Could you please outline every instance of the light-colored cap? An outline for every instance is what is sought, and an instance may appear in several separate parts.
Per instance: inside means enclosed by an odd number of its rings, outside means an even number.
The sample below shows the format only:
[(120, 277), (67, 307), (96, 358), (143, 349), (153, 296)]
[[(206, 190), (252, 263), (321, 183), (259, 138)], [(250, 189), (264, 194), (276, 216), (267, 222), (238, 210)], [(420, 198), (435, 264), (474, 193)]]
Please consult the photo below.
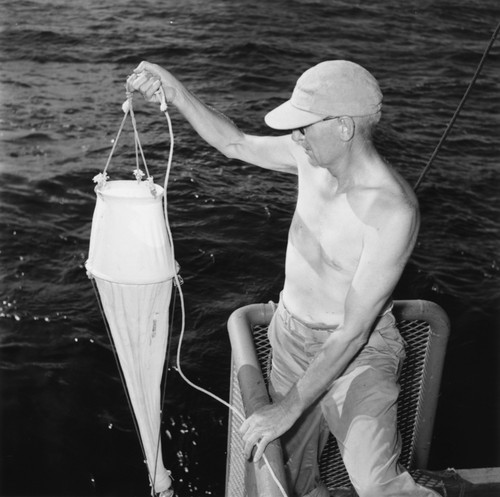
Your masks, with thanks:
[(297, 82), (290, 99), (268, 113), (265, 117), (266, 124), (272, 128), (281, 130), (292, 129), (309, 125), (328, 117), (348, 116), (355, 117), (370, 115), (379, 112), (382, 106), (382, 93), (376, 80), (367, 70), (355, 63), (343, 60), (322, 62), (304, 72)]

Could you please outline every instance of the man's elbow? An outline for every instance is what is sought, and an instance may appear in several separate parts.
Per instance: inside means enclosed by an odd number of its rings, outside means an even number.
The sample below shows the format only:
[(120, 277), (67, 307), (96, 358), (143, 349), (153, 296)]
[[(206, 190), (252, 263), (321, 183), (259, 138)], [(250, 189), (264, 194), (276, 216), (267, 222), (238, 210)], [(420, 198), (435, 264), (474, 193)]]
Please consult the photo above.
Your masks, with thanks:
[(244, 137), (235, 141), (232, 141), (225, 144), (219, 149), (224, 156), (229, 159), (236, 159), (243, 160), (244, 154)]
[(219, 148), (219, 151), (228, 159), (238, 159), (240, 158), (236, 148), (233, 143), (228, 145), (224, 145), (226, 146)]

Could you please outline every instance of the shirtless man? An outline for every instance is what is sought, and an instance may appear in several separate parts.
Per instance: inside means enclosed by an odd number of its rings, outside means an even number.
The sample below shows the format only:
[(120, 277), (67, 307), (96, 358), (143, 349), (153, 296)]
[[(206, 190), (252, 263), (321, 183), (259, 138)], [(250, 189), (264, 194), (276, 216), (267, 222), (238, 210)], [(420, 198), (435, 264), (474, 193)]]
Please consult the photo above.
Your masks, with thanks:
[(391, 295), (415, 244), (419, 226), (418, 203), (410, 187), (379, 155), (372, 141), (372, 131), (381, 115), (382, 94), (374, 77), (359, 65), (346, 61), (327, 61), (312, 67), (300, 77), (290, 99), (269, 113), (265, 119), (271, 128), (290, 131), (280, 137), (262, 137), (245, 134), (226, 117), (201, 102), (167, 71), (156, 65), (144, 62), (135, 70), (129, 84), (151, 101), (159, 100), (155, 94), (161, 85), (168, 101), (176, 106), (202, 138), (226, 156), (269, 169), (298, 175), (298, 199), (289, 234), (286, 258), (286, 277), (279, 304), (269, 328), (273, 357), (270, 392), (274, 402), (250, 416), (241, 427), (247, 458), (255, 449), (254, 460), (259, 460), (269, 442), (281, 436), (288, 480), (294, 496), (329, 496), (320, 480), (317, 459), (330, 431), (336, 436), (348, 473), (359, 496), (437, 496), (434, 492), (418, 485), (398, 463), (400, 444), (396, 424), (397, 379), (404, 354), (404, 344), (395, 326), (391, 310)]

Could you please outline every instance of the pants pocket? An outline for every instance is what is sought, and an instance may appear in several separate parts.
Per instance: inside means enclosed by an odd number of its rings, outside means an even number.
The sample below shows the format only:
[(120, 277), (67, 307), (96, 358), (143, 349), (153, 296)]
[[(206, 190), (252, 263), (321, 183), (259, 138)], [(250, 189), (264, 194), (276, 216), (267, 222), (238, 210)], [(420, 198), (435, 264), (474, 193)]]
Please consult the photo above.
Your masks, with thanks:
[(375, 367), (392, 371), (393, 374), (399, 375), (403, 361), (406, 357), (404, 341), (395, 325), (395, 321), (393, 316), (390, 314), (383, 317), (371, 334), (369, 340), (355, 361), (358, 365), (363, 364), (369, 364)]
[(394, 323), (393, 325), (382, 328), (377, 330), (380, 336), (384, 342), (387, 348), (397, 357), (402, 360), (406, 357), (405, 349), (406, 343), (402, 337), (398, 329)]

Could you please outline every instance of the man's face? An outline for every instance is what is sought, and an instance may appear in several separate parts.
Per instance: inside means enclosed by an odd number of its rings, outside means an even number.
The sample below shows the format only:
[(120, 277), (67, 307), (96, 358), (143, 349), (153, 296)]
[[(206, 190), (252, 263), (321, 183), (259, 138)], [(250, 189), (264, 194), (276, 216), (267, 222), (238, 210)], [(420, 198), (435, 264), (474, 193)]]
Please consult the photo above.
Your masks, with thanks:
[(339, 125), (337, 116), (317, 122), (305, 127), (293, 130), (292, 135), (292, 139), (302, 147), (309, 159), (311, 165), (319, 167), (327, 167), (333, 163), (340, 153), (339, 144), (340, 140), (338, 131)]

